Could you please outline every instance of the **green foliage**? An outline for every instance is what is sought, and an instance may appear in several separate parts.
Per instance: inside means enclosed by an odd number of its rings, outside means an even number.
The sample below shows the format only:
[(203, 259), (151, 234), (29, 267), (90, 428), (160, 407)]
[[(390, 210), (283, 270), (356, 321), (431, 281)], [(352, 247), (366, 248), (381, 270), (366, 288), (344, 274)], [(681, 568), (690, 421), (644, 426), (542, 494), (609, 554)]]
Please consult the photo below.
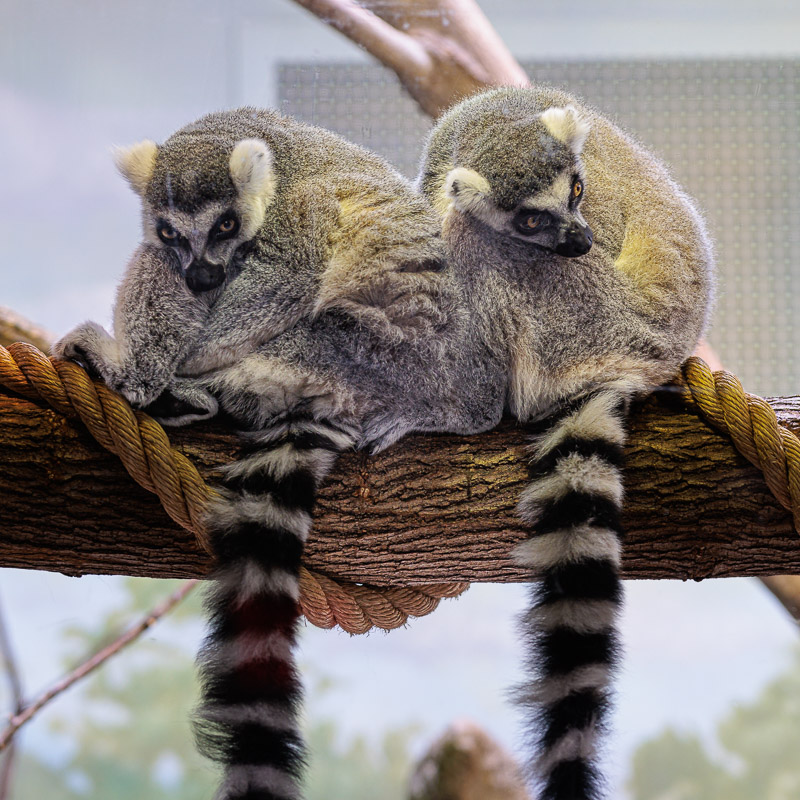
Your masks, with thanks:
[(307, 733), (311, 752), (311, 761), (307, 784), (307, 797), (311, 800), (374, 800), (377, 796), (382, 800), (401, 800), (407, 796), (407, 781), (410, 770), (408, 751), (409, 739), (418, 731), (413, 726), (399, 730), (386, 732), (379, 748), (374, 748), (361, 736), (356, 737), (345, 746), (339, 746), (336, 725), (331, 721), (323, 721), (312, 726)]
[(641, 745), (634, 756), (629, 787), (634, 800), (783, 800), (796, 800), (800, 795), (800, 649), (791, 668), (768, 684), (752, 704), (738, 706), (718, 724), (716, 748), (725, 755), (722, 759), (712, 759), (703, 743), (695, 736), (666, 731)]
[[(69, 741), (73, 753), (57, 770), (24, 750), (17, 761), (12, 800), (46, 797), (51, 800), (193, 800), (211, 797), (217, 781), (216, 768), (196, 754), (188, 718), (197, 696), (189, 648), (170, 643), (184, 634), (185, 625), (199, 626), (201, 592), (195, 592), (159, 623), (170, 630), (170, 642), (144, 637), (105, 664), (80, 688), (80, 713), (70, 717), (59, 712), (57, 699), (49, 715), (51, 732)], [(361, 737), (342, 743), (333, 721), (311, 723), (307, 734), (311, 748), (311, 768), (308, 779), (307, 800), (373, 800), (377, 786), (382, 800), (401, 800), (409, 767), (408, 744), (413, 728), (388, 732), (378, 747), (372, 747)], [(64, 632), (72, 653), (69, 668), (114, 639), (120, 630), (133, 623), (177, 588), (179, 582), (132, 579), (125, 582), (125, 604), (109, 613), (95, 628), (74, 627)], [(335, 690), (323, 676), (312, 690), (318, 693)]]

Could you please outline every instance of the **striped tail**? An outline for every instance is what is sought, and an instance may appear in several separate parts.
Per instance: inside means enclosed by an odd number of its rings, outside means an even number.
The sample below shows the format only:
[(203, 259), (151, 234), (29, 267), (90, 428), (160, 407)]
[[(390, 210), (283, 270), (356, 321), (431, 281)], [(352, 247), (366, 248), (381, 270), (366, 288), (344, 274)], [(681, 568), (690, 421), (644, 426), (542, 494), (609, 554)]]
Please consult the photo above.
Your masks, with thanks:
[(304, 746), (297, 721), (303, 692), (293, 657), (299, 614), (299, 569), (317, 489), (341, 451), (354, 445), (354, 435), (330, 424), (297, 416), (250, 435), (241, 458), (225, 469), (225, 493), (209, 512), (208, 526), (217, 560), (213, 584), (206, 601), (211, 628), (198, 659), (203, 696), (195, 717), (195, 733), (200, 751), (224, 766), (224, 776), (216, 800), (293, 800), (302, 796), (300, 781), (304, 765)]
[(615, 625), (622, 599), (620, 568), (622, 532), (619, 517), (623, 494), (621, 467), (628, 393), (616, 388), (604, 388), (578, 400), (549, 422), (549, 428), (533, 443), (534, 456), (530, 469), (530, 480), (517, 507), (522, 519), (536, 530), (515, 552), (515, 560), (540, 574), (542, 580), (532, 588), (532, 602), (522, 621), (529, 646), (526, 667), (528, 677), (517, 693), (518, 702), (528, 710), (529, 733), (536, 755), (530, 767), (533, 778), (540, 784), (541, 800), (598, 800), (602, 795), (602, 780), (597, 764), (599, 735), (603, 732), (610, 703), (611, 684), (620, 651)]

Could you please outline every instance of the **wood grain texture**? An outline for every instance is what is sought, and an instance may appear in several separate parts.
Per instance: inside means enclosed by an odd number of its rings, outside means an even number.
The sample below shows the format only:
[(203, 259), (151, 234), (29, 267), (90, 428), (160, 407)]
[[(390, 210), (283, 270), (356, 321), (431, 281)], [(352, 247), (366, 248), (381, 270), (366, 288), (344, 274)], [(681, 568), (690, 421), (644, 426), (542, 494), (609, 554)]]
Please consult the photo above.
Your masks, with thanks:
[[(307, 549), (306, 565), (334, 577), (377, 585), (413, 584), (452, 581), (526, 581), (530, 575), (512, 563), (508, 553), (526, 535), (513, 513), (517, 497), (525, 482), (525, 427), (508, 420), (492, 433), (472, 437), (412, 436), (379, 455), (345, 454), (320, 494), (314, 530)], [(103, 451), (80, 425), (38, 405), (0, 391), (0, 566), (53, 570), (72, 575), (98, 573), (172, 577), (202, 576), (210, 569), (209, 559), (196, 547), (192, 535), (174, 526), (153, 495), (134, 484), (115, 457)], [(628, 534), (625, 563), (625, 577), (693, 579), (800, 572), (800, 537), (792, 528), (790, 515), (778, 506), (757, 470), (736, 453), (728, 441), (676, 402), (674, 394), (663, 390), (634, 411), (626, 463), (627, 494), (624, 521)], [(219, 426), (171, 430), (172, 443), (196, 464), (209, 481), (216, 467), (235, 456), (236, 437)], [(800, 397), (770, 401), (786, 424), (800, 430)]]

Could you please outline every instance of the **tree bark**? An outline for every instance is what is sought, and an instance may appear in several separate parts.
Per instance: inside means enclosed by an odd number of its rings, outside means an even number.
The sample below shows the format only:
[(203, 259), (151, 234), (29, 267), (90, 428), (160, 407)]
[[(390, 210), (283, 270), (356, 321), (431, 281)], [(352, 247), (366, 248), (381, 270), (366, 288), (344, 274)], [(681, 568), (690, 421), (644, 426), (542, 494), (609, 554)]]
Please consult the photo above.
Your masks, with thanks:
[[(512, 562), (509, 551), (527, 535), (514, 514), (517, 497), (525, 482), (525, 427), (508, 420), (496, 431), (478, 436), (411, 436), (378, 456), (347, 453), (320, 494), (305, 564), (332, 577), (378, 585), (403, 585), (456, 581), (527, 581), (531, 576)], [(157, 577), (192, 577), (205, 575), (211, 564), (190, 535), (171, 523), (155, 497), (135, 484), (115, 457), (102, 450), (79, 424), (0, 389), (0, 566), (53, 570), (68, 574), (111, 573)], [(775, 502), (759, 472), (735, 452), (728, 440), (676, 403), (674, 391), (658, 392), (633, 413), (626, 465), (627, 493), (624, 522), (629, 535), (624, 566), (626, 578), (696, 578), (800, 572), (800, 540), (787, 513)], [(218, 425), (173, 430), (171, 440), (212, 482), (215, 468), (234, 457), (236, 437)], [(800, 397), (770, 401), (782, 420), (800, 430)]]

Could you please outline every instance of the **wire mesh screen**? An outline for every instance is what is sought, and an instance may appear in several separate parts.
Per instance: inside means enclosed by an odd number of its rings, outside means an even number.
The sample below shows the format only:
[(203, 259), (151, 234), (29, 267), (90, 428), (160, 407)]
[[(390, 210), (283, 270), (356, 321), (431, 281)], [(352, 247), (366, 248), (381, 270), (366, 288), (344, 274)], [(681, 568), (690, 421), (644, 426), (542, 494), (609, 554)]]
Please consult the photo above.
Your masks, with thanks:
[[(539, 82), (563, 87), (609, 115), (669, 163), (674, 176), (701, 205), (716, 243), (720, 278), (718, 296), (710, 338), (726, 366), (738, 373), (748, 390), (765, 395), (800, 394), (800, 321), (793, 311), (800, 303), (800, 61), (735, 60), (707, 61), (531, 63), (525, 68)], [(408, 176), (415, 175), (421, 143), (430, 123), (406, 95), (393, 74), (377, 65), (283, 65), (279, 72), (279, 95), (284, 112), (329, 128), (384, 155)]]

